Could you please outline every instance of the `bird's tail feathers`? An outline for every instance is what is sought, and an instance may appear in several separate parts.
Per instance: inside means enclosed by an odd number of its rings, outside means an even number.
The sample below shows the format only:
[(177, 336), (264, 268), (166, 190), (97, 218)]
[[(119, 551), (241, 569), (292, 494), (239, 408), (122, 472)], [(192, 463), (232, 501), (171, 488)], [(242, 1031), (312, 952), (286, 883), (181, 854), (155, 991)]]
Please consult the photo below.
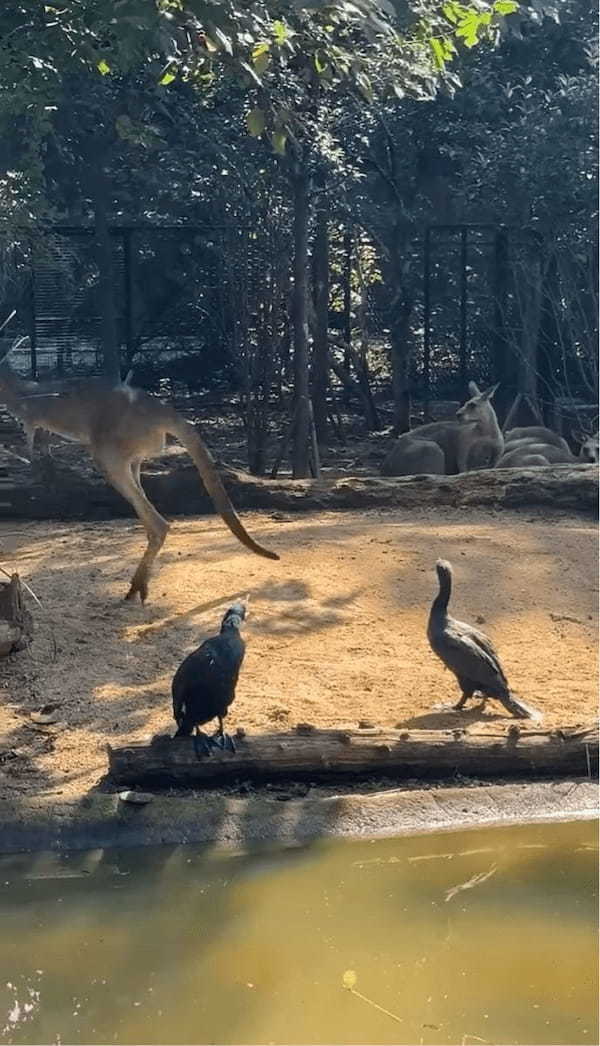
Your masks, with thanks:
[(542, 717), (541, 713), (527, 704), (520, 698), (511, 691), (503, 702), (507, 709), (514, 717), (525, 719), (530, 719), (537, 722), (541, 721)]

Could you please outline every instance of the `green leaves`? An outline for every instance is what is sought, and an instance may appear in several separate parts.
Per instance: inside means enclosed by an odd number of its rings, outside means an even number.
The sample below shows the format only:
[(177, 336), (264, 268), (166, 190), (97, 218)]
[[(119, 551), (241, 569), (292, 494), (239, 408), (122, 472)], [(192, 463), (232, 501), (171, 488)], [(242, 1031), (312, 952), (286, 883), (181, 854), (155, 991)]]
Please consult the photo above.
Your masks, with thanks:
[[(290, 31), (287, 25), (280, 20), (275, 20), (272, 24), (272, 30), (275, 41), (278, 46), (282, 46), (288, 39), (290, 35)], [(509, 3), (509, 0), (505, 1)]]
[(517, 12), (519, 8), (519, 4), (514, 0), (495, 0), (494, 7), (494, 12), (503, 16), (509, 15)]
[(270, 42), (266, 41), (261, 41), (253, 48), (252, 55), (252, 62), (257, 75), (262, 78), (268, 67), (270, 62)]
[[(494, 16), (501, 17), (515, 13), (520, 8), (516, 0), (495, 0), (486, 10), (483, 5), (476, 4), (465, 5), (454, 0), (448, 0), (442, 6), (442, 13), (444, 17), (453, 27), (454, 36), (462, 41), (466, 47), (471, 48), (479, 42), (480, 37), (489, 32), (493, 22)], [(442, 38), (436, 37), (429, 40), (436, 66), (440, 72), (456, 51), (450, 52), (447, 45), (452, 43), (447, 37)]]
[(435, 64), (437, 69), (441, 71), (445, 69), (447, 62), (451, 61), (456, 53), (456, 48), (451, 39), (447, 37), (434, 37), (429, 41), (431, 50), (433, 54)]
[(281, 156), (285, 155), (287, 139), (286, 133), (282, 130), (275, 130), (271, 136), (271, 143), (275, 153)]
[(254, 137), (259, 137), (264, 132), (265, 126), (265, 115), (263, 110), (259, 108), (253, 108), (246, 116), (246, 125), (250, 134)]

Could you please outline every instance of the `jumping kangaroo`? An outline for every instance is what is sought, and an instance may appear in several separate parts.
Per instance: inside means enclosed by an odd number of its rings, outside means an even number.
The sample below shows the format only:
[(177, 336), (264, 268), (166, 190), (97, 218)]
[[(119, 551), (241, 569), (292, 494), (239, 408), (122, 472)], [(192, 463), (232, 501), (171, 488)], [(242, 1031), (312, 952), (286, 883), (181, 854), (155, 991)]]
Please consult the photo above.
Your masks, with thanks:
[(493, 468), (502, 454), (504, 441), (491, 400), (498, 386), (494, 385), (482, 392), (472, 380), (468, 386), (471, 397), (456, 413), (457, 420), (434, 422), (402, 435), (398, 438), (381, 466), (381, 474), (389, 476), (428, 474), (454, 474), (474, 469)]
[(580, 443), (579, 456), (574, 455), (565, 440), (556, 433), (542, 426), (531, 426), (512, 429), (505, 433), (505, 441), (504, 452), (497, 464), (497, 468), (520, 467), (537, 467), (551, 464), (596, 463), (600, 460), (599, 441), (599, 433), (594, 435), (580, 434), (576, 437)]
[(0, 399), (23, 424), (31, 450), (36, 429), (42, 429), (81, 443), (87, 447), (93, 460), (110, 485), (130, 503), (146, 530), (147, 547), (133, 575), (126, 599), (133, 599), (138, 593), (142, 602), (147, 599), (149, 579), (154, 561), (165, 541), (170, 525), (155, 509), (143, 491), (140, 480), (141, 462), (163, 452), (167, 432), (178, 438), (192, 458), (215, 508), (238, 540), (256, 554), (277, 561), (279, 556), (258, 544), (248, 535), (233, 506), (217, 472), (211, 455), (194, 426), (178, 415), (174, 409), (140, 389), (130, 387), (129, 378), (115, 386), (100, 378), (81, 379), (71, 382), (34, 382), (21, 379), (4, 362), (0, 367)]

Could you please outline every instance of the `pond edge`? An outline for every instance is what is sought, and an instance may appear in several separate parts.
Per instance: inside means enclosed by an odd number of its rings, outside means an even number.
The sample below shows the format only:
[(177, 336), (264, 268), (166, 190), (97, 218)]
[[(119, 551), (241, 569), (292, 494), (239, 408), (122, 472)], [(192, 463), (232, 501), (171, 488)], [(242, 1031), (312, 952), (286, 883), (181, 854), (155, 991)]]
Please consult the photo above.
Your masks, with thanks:
[(104, 847), (130, 847), (165, 845), (201, 844), (236, 851), (262, 845), (288, 846), (323, 839), (344, 837), (365, 839), (511, 824), (599, 818), (599, 784), (587, 779), (564, 780), (407, 790), (395, 789), (366, 794), (351, 793), (281, 801), (256, 794), (244, 798), (216, 793), (180, 796), (156, 795), (144, 806), (121, 801), (118, 794), (95, 794), (68, 802), (54, 796), (0, 801), (0, 853), (77, 850)]

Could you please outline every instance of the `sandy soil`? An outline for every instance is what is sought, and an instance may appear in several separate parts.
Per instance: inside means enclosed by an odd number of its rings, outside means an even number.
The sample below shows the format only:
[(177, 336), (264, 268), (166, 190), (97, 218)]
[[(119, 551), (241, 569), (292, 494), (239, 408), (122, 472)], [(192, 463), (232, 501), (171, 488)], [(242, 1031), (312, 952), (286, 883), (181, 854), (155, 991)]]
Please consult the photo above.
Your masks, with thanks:
[[(106, 771), (105, 741), (115, 744), (171, 728), (170, 680), (181, 658), (218, 627), (222, 612), (239, 595), (251, 594), (247, 655), (229, 725), (253, 731), (287, 730), (299, 721), (323, 726), (354, 725), (362, 718), (378, 724), (441, 727), (460, 721), (480, 730), (510, 721), (494, 702), (464, 714), (436, 710), (436, 705), (457, 699), (455, 680), (430, 653), (424, 631), (434, 584), (433, 563), (440, 554), (454, 562), (456, 582), (453, 606), (456, 615), (478, 623), (495, 639), (513, 689), (544, 712), (546, 726), (593, 722), (597, 707), (597, 566), (595, 525), (581, 520), (484, 511), (445, 510), (426, 514), (395, 510), (300, 515), (244, 513), (249, 532), (283, 555), (279, 564), (248, 555), (216, 518), (184, 518), (174, 523), (145, 608), (121, 601), (143, 543), (138, 525), (128, 521), (79, 525), (25, 524), (0, 525), (1, 559), (7, 570), (18, 569), (44, 603), (45, 613), (35, 610), (37, 633), (32, 649), (0, 662), (0, 797), (40, 794), (76, 796), (92, 788)], [(58, 722), (44, 727), (32, 721), (31, 712), (53, 704)]]

